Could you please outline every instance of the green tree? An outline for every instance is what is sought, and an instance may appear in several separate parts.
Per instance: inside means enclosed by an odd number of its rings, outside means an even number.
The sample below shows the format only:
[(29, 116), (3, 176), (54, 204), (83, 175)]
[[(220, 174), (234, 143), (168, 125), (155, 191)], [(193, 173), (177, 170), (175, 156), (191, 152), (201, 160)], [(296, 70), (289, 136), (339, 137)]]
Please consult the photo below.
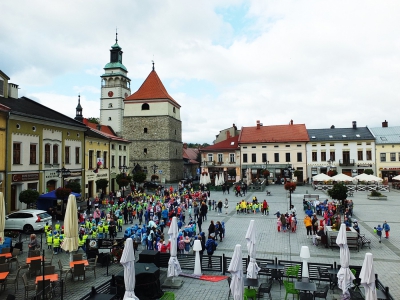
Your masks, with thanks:
[(30, 205), (36, 202), (39, 196), (39, 192), (35, 191), (37, 190), (28, 189), (23, 191), (19, 194), (19, 201), (23, 203), (27, 204), (28, 207), (32, 206)]
[(94, 117), (90, 117), (86, 119), (91, 123), (100, 124), (99, 119), (99, 118)]
[(135, 182), (140, 184), (144, 182), (146, 178), (146, 173), (142, 172), (143, 171), (139, 171), (134, 174), (133, 175), (133, 179)]
[(116, 181), (120, 188), (125, 187), (129, 185), (133, 177), (126, 174), (121, 173), (116, 175)]
[(368, 175), (373, 175), (374, 173), (372, 169), (366, 169), (365, 168), (364, 173)]
[(97, 182), (96, 183), (97, 189), (101, 189), (102, 192), (105, 193), (105, 191), (108, 185), (109, 181), (106, 179), (99, 179), (95, 181)]
[(67, 188), (71, 190), (72, 192), (77, 193), (81, 193), (82, 189), (81, 191), (81, 185), (78, 181), (74, 181), (72, 180), (68, 182), (65, 186)]
[(328, 190), (328, 195), (333, 199), (335, 199), (341, 201), (342, 208), (346, 207), (345, 206), (345, 201), (347, 198), (347, 194), (348, 188), (341, 182), (333, 185), (333, 188), (330, 190)]

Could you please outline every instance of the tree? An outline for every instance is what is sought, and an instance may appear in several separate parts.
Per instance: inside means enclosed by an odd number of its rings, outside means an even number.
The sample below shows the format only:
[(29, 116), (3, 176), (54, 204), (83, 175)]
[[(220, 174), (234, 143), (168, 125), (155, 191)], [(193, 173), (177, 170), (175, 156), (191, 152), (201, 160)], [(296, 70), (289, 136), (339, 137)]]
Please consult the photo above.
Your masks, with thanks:
[(365, 168), (364, 173), (368, 175), (373, 175), (374, 173), (372, 169), (366, 169)]
[(139, 171), (134, 174), (133, 175), (133, 180), (138, 183), (140, 184), (144, 182), (146, 178), (146, 173), (142, 172), (143, 171)]
[(67, 188), (71, 190), (72, 192), (77, 193), (81, 193), (81, 184), (77, 181), (72, 181), (72, 180), (68, 182), (65, 186)]
[(124, 173), (121, 173), (116, 175), (116, 181), (120, 188), (128, 186), (132, 179), (132, 176), (130, 176)]
[(347, 193), (348, 189), (344, 184), (340, 182), (333, 185), (333, 188), (330, 190), (328, 190), (328, 195), (333, 199), (335, 199), (341, 201), (343, 209), (345, 206), (345, 201), (347, 198)]
[(97, 189), (101, 189), (102, 193), (105, 193), (105, 189), (107, 188), (109, 181), (106, 179), (99, 179), (95, 181), (97, 182), (96, 183)]
[(66, 200), (70, 194), (71, 193), (71, 189), (69, 188), (58, 188), (55, 193), (58, 199)]
[(23, 191), (19, 194), (19, 201), (26, 204), (29, 208), (31, 204), (36, 202), (39, 196), (39, 192), (35, 191), (37, 190), (28, 189)]
[(90, 117), (86, 119), (91, 123), (100, 124), (99, 119), (99, 118), (94, 117)]

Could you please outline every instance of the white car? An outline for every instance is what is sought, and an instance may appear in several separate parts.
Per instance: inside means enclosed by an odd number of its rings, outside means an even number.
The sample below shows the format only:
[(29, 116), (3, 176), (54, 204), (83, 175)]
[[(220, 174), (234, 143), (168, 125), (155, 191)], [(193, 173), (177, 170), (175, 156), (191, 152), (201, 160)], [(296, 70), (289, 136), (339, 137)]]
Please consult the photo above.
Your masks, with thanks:
[(27, 209), (23, 210), (17, 211), (6, 216), (5, 225), (5, 230), (17, 230), (22, 231), (25, 233), (31, 233), (37, 231), (43, 230), (47, 222), (50, 227), (52, 224), (52, 217), (44, 210)]

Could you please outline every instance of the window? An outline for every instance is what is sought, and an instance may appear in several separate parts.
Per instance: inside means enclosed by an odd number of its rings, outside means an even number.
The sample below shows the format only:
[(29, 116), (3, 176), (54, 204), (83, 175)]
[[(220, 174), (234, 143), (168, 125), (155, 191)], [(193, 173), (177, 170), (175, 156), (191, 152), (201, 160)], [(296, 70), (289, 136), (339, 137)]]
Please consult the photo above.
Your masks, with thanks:
[(107, 160), (108, 152), (104, 151), (103, 154), (103, 168), (107, 168)]
[(80, 147), (75, 147), (75, 164), (79, 164), (80, 162)]
[(279, 162), (279, 153), (274, 153), (274, 162)]
[(108, 120), (111, 121), (112, 119), (113, 118), (109, 117)]
[(291, 161), (290, 157), (290, 153), (286, 153), (285, 155), (286, 159), (286, 162), (290, 162)]
[(0, 77), (0, 96), (4, 96), (4, 79), (3, 81)]
[(230, 162), (233, 163), (235, 162), (235, 154), (234, 153), (230, 153), (229, 158), (230, 158)]
[(256, 158), (256, 154), (254, 153), (251, 154), (252, 158), (252, 163), (255, 163), (257, 161)]
[(331, 148), (333, 145), (334, 147), (334, 143), (330, 143)]
[(30, 144), (30, 164), (36, 164), (36, 146), (38, 145), (34, 144)]
[[(98, 158), (96, 159), (101, 158), (101, 151), (97, 151), (96, 154), (96, 158)], [(97, 160), (96, 161), (97, 163)]]
[(147, 149), (148, 148), (144, 148), (144, 153), (146, 156), (148, 152)]
[(312, 153), (312, 161), (317, 161), (317, 152), (315, 151), (313, 152)]
[(142, 110), (149, 110), (150, 109), (149, 104), (145, 103), (142, 105)]
[(279, 148), (279, 145), (274, 145), (274, 148)]
[(58, 164), (59, 162), (58, 157), (59, 157), (58, 153), (59, 155), (58, 145), (53, 145), (53, 164)]
[(322, 142), (321, 147), (325, 147), (325, 144), (323, 143)]
[(366, 145), (371, 145), (371, 142), (366, 142)]
[(123, 165), (127, 166), (126, 165), (126, 156), (123, 156)]
[(111, 149), (114, 150), (115, 150), (115, 144), (111, 144)]
[(113, 154), (111, 157), (111, 167), (114, 168), (115, 166), (115, 157)]
[(290, 145), (285, 145), (285, 147), (290, 147)]
[(208, 156), (208, 160), (209, 162), (213, 161), (213, 154), (212, 153), (208, 153), (207, 158)]
[(303, 153), (299, 152), (297, 154), (297, 162), (302, 162), (302, 154)]
[(331, 151), (330, 154), (330, 159), (331, 161), (335, 161), (335, 151)]
[(296, 146), (298, 147), (302, 147), (302, 145), (300, 144), (298, 145)]
[(88, 163), (89, 169), (93, 169), (93, 152), (94, 152), (93, 150), (89, 150)]
[(126, 151), (126, 146), (123, 146), (123, 150)]
[(394, 153), (390, 153), (390, 161), (393, 161), (391, 162), (396, 161), (396, 154)]
[(147, 134), (148, 133), (148, 129), (146, 128), (144, 128), (143, 133)]
[(253, 148), (253, 149), (257, 147), (255, 146), (250, 147)]
[(359, 162), (360, 161), (364, 160), (363, 159), (363, 151), (362, 150), (358, 150), (357, 153)]
[(122, 150), (122, 146), (120, 144), (118, 147), (119, 150)]
[(243, 149), (247, 149), (247, 146), (243, 146)]
[(112, 102), (111, 104), (110, 102), (108, 105), (108, 108), (112, 108), (113, 106)]
[(382, 162), (386, 162), (386, 153), (381, 153), (380, 156), (380, 161)]
[(372, 151), (371, 150), (367, 150), (366, 153), (366, 160), (372, 160)]
[(65, 148), (65, 164), (70, 164), (70, 148), (71, 147), (67, 146)]
[(46, 144), (45, 147), (45, 164), (50, 164), (50, 152), (51, 146), (50, 144)]
[(245, 152), (243, 155), (243, 163), (247, 163), (248, 162), (247, 155)]
[(223, 154), (222, 153), (218, 153), (217, 156), (218, 162), (223, 162)]
[(263, 145), (262, 148), (267, 148), (267, 146)]
[(323, 162), (327, 161), (326, 156), (326, 152), (325, 151), (321, 151), (321, 161)]
[(173, 113), (177, 112), (176, 111), (176, 108), (174, 106), (173, 108)]
[(119, 156), (119, 162), (118, 166), (121, 167), (122, 165), (122, 156)]
[(265, 162), (263, 163), (267, 162), (267, 154), (266, 153), (262, 153), (262, 162)]
[(312, 147), (317, 147), (317, 144), (312, 144)]
[(13, 143), (13, 164), (19, 164), (22, 162), (20, 161), (21, 155), (21, 143)]

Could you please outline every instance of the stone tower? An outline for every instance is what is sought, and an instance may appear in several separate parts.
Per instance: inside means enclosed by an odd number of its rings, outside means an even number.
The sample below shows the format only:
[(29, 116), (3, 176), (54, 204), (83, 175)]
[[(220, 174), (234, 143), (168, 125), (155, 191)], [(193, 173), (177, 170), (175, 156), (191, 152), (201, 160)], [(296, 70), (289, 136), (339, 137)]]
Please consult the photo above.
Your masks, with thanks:
[(100, 111), (100, 123), (103, 125), (107, 125), (112, 127), (116, 134), (120, 136), (122, 132), (122, 127), (124, 111), (124, 99), (131, 94), (130, 87), (130, 80), (127, 76), (128, 71), (122, 63), (122, 49), (118, 44), (117, 34), (116, 37), (115, 44), (111, 47), (110, 54), (110, 62), (104, 67), (105, 73), (101, 77), (101, 88)]
[(180, 115), (180, 105), (169, 95), (156, 72), (153, 64), (153, 68), (149, 75), (138, 90), (123, 101), (125, 105), (123, 123), (123, 137), (131, 142), (130, 147), (130, 167), (138, 163), (148, 174), (146, 180), (150, 180), (152, 174), (157, 174), (161, 181), (169, 182), (178, 180), (182, 178), (183, 174), (182, 143), (182, 129)]

